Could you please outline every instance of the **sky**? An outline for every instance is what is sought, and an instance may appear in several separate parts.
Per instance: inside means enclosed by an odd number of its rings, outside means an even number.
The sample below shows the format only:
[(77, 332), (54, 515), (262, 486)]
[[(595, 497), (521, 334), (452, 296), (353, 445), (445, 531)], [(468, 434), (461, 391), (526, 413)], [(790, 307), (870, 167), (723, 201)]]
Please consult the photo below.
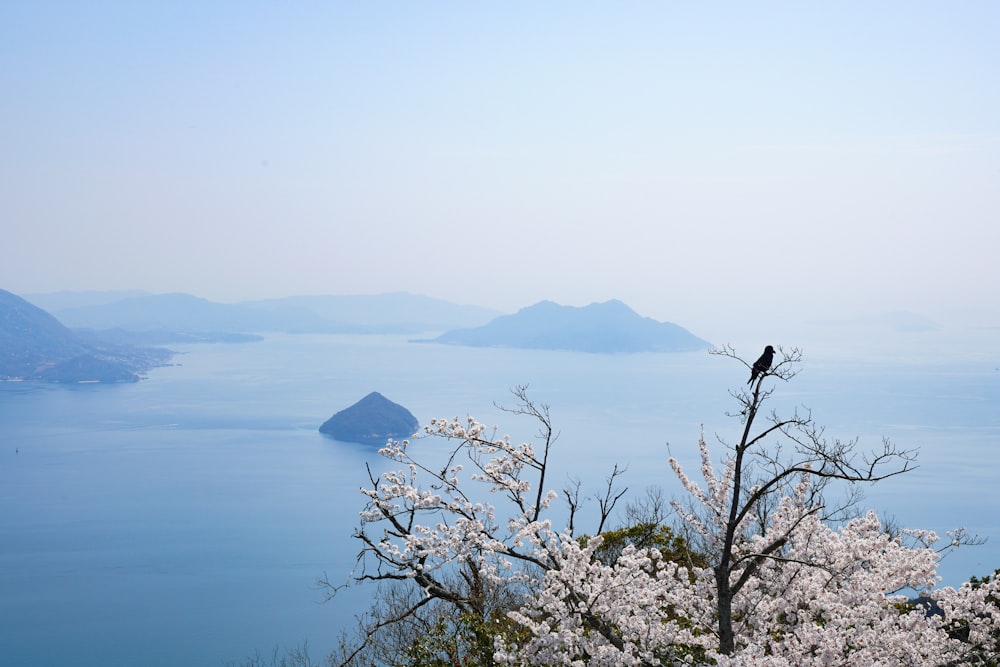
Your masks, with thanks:
[(511, 312), (546, 298), (569, 306), (620, 298), (645, 316), (682, 323), (791, 317), (856, 317), (903, 309), (935, 318), (956, 310), (994, 308), (1000, 277), (1000, 3), (989, 1), (923, 2), (295, 2), (56, 2), (11, 0), (0, 4), (0, 287), (16, 293), (121, 289), (188, 293), (222, 302), (306, 294), (362, 294), (404, 291)]

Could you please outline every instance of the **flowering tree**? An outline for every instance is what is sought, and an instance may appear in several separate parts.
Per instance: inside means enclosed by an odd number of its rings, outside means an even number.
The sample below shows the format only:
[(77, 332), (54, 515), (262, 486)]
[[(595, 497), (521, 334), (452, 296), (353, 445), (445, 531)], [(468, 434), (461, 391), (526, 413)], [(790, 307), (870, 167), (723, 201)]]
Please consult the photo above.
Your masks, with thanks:
[[(1000, 612), (989, 598), (992, 582), (977, 591), (967, 584), (960, 589), (934, 589), (941, 551), (935, 548), (940, 539), (932, 532), (903, 530), (897, 535), (890, 534), (871, 511), (835, 528), (823, 522), (814, 504), (811, 473), (803, 472), (790, 496), (783, 496), (762, 532), (740, 534), (730, 556), (730, 562), (755, 565), (751, 577), (736, 567), (733, 576), (742, 585), (735, 587), (730, 609), (735, 640), (733, 649), (723, 653), (721, 638), (714, 659), (718, 665), (902, 665), (991, 664), (996, 654), (991, 636), (1000, 621)], [(732, 458), (728, 459), (722, 478), (711, 469), (707, 444), (700, 443), (707, 487), (721, 490), (731, 478)], [(686, 515), (696, 528), (712, 538), (727, 532), (724, 518), (718, 518), (713, 525)], [(919, 592), (938, 603), (937, 613), (929, 613), (930, 606), (911, 603), (903, 591)], [(684, 477), (685, 486), (712, 506), (717, 502)], [(718, 564), (699, 573), (718, 587)], [(971, 621), (977, 636), (958, 637), (955, 630)], [(951, 534), (946, 549), (965, 541), (963, 532)]]
[[(782, 526), (768, 525), (765, 514), (775, 501), (783, 498), (798, 477), (807, 477), (811, 482), (806, 488), (821, 490), (828, 481), (873, 482), (907, 471), (913, 460), (913, 453), (896, 448), (886, 440), (881, 450), (859, 456), (855, 451), (856, 441), (827, 440), (808, 414), (803, 415), (796, 411), (788, 417), (772, 411), (758, 428), (762, 408), (774, 392), (773, 387), (765, 388), (765, 382), (770, 376), (786, 382), (795, 376), (801, 353), (796, 349), (786, 352), (778, 348), (782, 358), (774, 366), (759, 373), (750, 391), (741, 390), (732, 394), (741, 408), (738, 414), (743, 423), (742, 434), (727, 461), (728, 470), (717, 480), (712, 473), (707, 450), (702, 446), (702, 469), (708, 485), (707, 493), (689, 481), (674, 458), (670, 464), (686, 489), (702, 505), (702, 516), (685, 512), (679, 504), (677, 508), (688, 525), (694, 526), (707, 545), (707, 552), (717, 556), (714, 568), (717, 600), (719, 650), (724, 654), (732, 654), (736, 645), (733, 612), (734, 596), (757, 576), (761, 565), (778, 558), (798, 524), (824, 509), (822, 493), (813, 494), (798, 503), (799, 512), (793, 521)], [(751, 366), (737, 356), (732, 348), (726, 347), (715, 353), (739, 361), (750, 370)], [(756, 538), (753, 551), (747, 553), (741, 541), (752, 534)], [(752, 520), (763, 515), (764, 519), (753, 533)], [(770, 441), (781, 438), (778, 445)], [(755, 468), (760, 474), (753, 478)]]
[[(736, 622), (736, 647), (723, 655), (715, 628), (719, 618), (714, 567), (686, 569), (676, 564), (659, 562), (655, 551), (626, 551), (613, 567), (597, 565), (588, 553), (596, 539), (581, 549), (564, 544), (565, 563), (545, 576), (542, 592), (513, 617), (531, 630), (532, 640), (520, 644), (498, 641), (498, 659), (509, 664), (567, 664), (628, 665), (711, 664), (735, 666), (794, 667), (805, 665), (996, 665), (996, 634), (1000, 613), (995, 604), (996, 583), (936, 590), (937, 537), (930, 532), (907, 531), (901, 536), (890, 535), (871, 512), (833, 529), (809, 511), (809, 475), (802, 475), (792, 497), (784, 497), (770, 517), (769, 530), (787, 537), (781, 549), (774, 549), (733, 597), (732, 614)], [(616, 646), (585, 630), (578, 612), (581, 602), (616, 628), (623, 642)], [(755, 558), (771, 545), (767, 535), (754, 535), (741, 540), (735, 559)], [(934, 598), (940, 611), (930, 614), (927, 607), (910, 603), (903, 590), (923, 591)], [(711, 475), (710, 483), (724, 485), (723, 479)]]
[[(369, 636), (434, 604), (448, 604), (460, 618), (473, 618), (479, 652), (467, 656), (468, 664), (617, 665), (717, 664), (726, 666), (995, 664), (1000, 620), (995, 579), (955, 589), (936, 589), (937, 535), (909, 530), (892, 535), (871, 512), (836, 525), (829, 523), (822, 493), (829, 480), (873, 481), (908, 470), (913, 456), (884, 441), (882, 449), (864, 456), (855, 453), (855, 443), (828, 442), (806, 414), (783, 418), (772, 412), (755, 428), (762, 406), (774, 391), (773, 380), (790, 381), (800, 355), (793, 349), (747, 391), (736, 392), (742, 435), (716, 470), (705, 438), (699, 442), (702, 483), (690, 479), (676, 460), (669, 460), (690, 501), (674, 503), (681, 530), (695, 537), (700, 554), (694, 559), (681, 550), (632, 543), (602, 551), (607, 531), (580, 538), (570, 528), (577, 505), (569, 493), (570, 517), (564, 528), (556, 528), (548, 515), (559, 494), (543, 491), (553, 433), (547, 409), (533, 405), (519, 389), (520, 412), (541, 423), (540, 446), (513, 442), (474, 420), (433, 420), (425, 432), (455, 444), (437, 463), (415, 461), (408, 442), (390, 442), (381, 453), (402, 468), (369, 476), (366, 507), (357, 536), (362, 543), (357, 580), (408, 583), (417, 594), (364, 630)], [(603, 527), (616, 499), (610, 480), (599, 524)], [(924, 593), (925, 605), (908, 602), (907, 591)], [(945, 547), (965, 540), (959, 531)], [(728, 347), (720, 355), (741, 361)]]
[[(403, 467), (376, 476), (369, 467), (369, 487), (361, 489), (368, 501), (355, 536), (363, 543), (356, 580), (412, 584), (422, 593), (394, 607), (392, 613), (380, 612), (360, 630), (367, 640), (385, 628), (413, 618), (425, 608), (443, 602), (452, 608), (452, 617), (481, 630), (497, 618), (497, 612), (515, 608), (537, 581), (537, 573), (552, 567), (549, 552), (559, 538), (546, 514), (558, 494), (544, 491), (548, 456), (555, 438), (547, 407), (532, 403), (522, 387), (517, 389), (518, 406), (507, 412), (529, 416), (541, 424), (539, 447), (529, 443), (516, 444), (473, 419), (435, 419), (425, 428), (424, 437), (436, 437), (454, 444), (438, 461), (416, 460), (411, 454), (411, 441), (390, 441), (379, 454)], [(484, 665), (492, 662), (492, 636), (477, 658)], [(507, 514), (500, 517), (493, 501), (499, 496)], [(345, 656), (344, 665), (360, 654), (361, 647)]]

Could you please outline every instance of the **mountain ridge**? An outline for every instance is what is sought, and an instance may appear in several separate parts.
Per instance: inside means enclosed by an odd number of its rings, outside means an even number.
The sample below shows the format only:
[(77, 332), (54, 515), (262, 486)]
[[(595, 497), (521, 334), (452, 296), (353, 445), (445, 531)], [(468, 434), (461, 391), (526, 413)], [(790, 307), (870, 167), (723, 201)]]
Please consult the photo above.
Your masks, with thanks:
[[(189, 334), (206, 334), (264, 332), (372, 334), (412, 334), (481, 324), (496, 316), (500, 312), (476, 306), (462, 306), (438, 299), (402, 292), (374, 295), (305, 295), (232, 303), (220, 303), (183, 293), (146, 294), (102, 302), (90, 293), (86, 298), (91, 303), (63, 308), (52, 313), (68, 327), (100, 330), (117, 329), (136, 332), (167, 332)], [(66, 293), (59, 293), (56, 301), (64, 306), (71, 302)], [(38, 295), (38, 302), (49, 300), (46, 295)]]
[(113, 383), (139, 381), (141, 373), (165, 362), (172, 355), (167, 349), (141, 348), (111, 343), (83, 336), (67, 328), (51, 314), (10, 292), (0, 289), (0, 380), (66, 383), (92, 382)]
[[(414, 341), (457, 345), (579, 351), (593, 353), (680, 352), (712, 348), (712, 344), (678, 325), (641, 316), (618, 298), (574, 308), (545, 299), (509, 315), (477, 306), (462, 306), (429, 297), (402, 292), (373, 295), (305, 295), (223, 304), (184, 293), (141, 294), (128, 296), (118, 300), (102, 299), (99, 293), (82, 294), (88, 305), (70, 307), (53, 314), (69, 327), (89, 330), (94, 338), (137, 345), (206, 342), (242, 342), (261, 339), (257, 332), (360, 334), (410, 334), (431, 331), (441, 332), (434, 338)], [(72, 302), (72, 294), (58, 293), (58, 301), (64, 305)]]

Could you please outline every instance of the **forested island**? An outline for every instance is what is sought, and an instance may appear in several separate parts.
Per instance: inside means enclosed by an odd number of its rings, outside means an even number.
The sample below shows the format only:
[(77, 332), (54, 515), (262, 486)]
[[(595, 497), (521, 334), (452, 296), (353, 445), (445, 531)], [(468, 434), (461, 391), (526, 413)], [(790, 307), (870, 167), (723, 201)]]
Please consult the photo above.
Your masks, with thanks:
[(380, 445), (384, 445), (389, 439), (404, 439), (413, 435), (419, 427), (419, 423), (415, 416), (404, 407), (391, 401), (378, 392), (371, 392), (356, 403), (347, 408), (336, 413), (319, 427), (320, 432), (341, 441)]
[(520, 310), (515, 314), (498, 317), (483, 326), (449, 331), (426, 342), (479, 347), (494, 347), (573, 351), (595, 353), (683, 352), (709, 349), (713, 345), (675, 324), (641, 316), (618, 299), (581, 307), (564, 306), (550, 301), (543, 301)]

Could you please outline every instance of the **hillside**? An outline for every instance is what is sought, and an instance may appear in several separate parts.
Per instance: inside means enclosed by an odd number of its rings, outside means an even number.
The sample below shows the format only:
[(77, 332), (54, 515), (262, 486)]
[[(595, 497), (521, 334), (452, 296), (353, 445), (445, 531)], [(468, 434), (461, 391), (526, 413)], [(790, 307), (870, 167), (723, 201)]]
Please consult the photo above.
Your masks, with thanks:
[(547, 300), (522, 309), (513, 315), (501, 316), (481, 327), (450, 331), (426, 342), (479, 347), (497, 347), (577, 351), (595, 353), (678, 352), (700, 350), (712, 347), (711, 343), (699, 338), (678, 325), (641, 316), (620, 301), (614, 300), (582, 307), (563, 306)]
[(86, 338), (71, 331), (50, 314), (18, 296), (0, 289), (0, 380), (22, 380), (46, 382), (131, 382), (139, 380), (139, 374), (169, 359), (169, 350), (137, 348), (103, 342), (95, 338)]

